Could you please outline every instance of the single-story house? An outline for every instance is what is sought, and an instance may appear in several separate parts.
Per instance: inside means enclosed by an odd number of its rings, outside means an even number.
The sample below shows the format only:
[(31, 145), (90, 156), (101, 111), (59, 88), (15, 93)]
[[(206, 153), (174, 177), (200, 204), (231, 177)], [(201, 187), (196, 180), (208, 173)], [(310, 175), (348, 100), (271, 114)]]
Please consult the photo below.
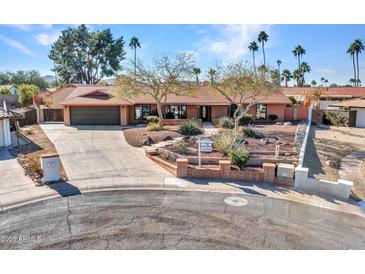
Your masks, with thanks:
[[(156, 104), (152, 97), (144, 95), (129, 98), (121, 96), (117, 94), (114, 86), (103, 86), (75, 84), (69, 84), (52, 93), (38, 95), (34, 97), (34, 103), (38, 111), (39, 122), (48, 121), (52, 119), (58, 120), (62, 116), (65, 125), (124, 125), (146, 123), (146, 117), (150, 115), (157, 115), (157, 109)], [(211, 90), (206, 86), (200, 86), (197, 94), (193, 96), (179, 95), (169, 95), (162, 109), (164, 117), (164, 124), (169, 125), (175, 125), (180, 124), (188, 119), (195, 118), (199, 119), (203, 122), (211, 122), (218, 118), (225, 116), (230, 116), (236, 106), (231, 104), (224, 96)], [(276, 93), (266, 98), (262, 98), (257, 104), (250, 108), (249, 112), (252, 116), (254, 121), (270, 121), (270, 115), (277, 115), (276, 121), (284, 121), (285, 111), (285, 107), (291, 104), (290, 98), (280, 93)]]
[(349, 100), (334, 104), (333, 106), (338, 107), (345, 107), (350, 108), (351, 111), (355, 111), (355, 126), (361, 128), (365, 128), (365, 98), (357, 98), (355, 99)]
[(11, 95), (17, 96), (18, 94), (18, 90), (16, 86), (11, 84), (7, 85), (0, 85), (0, 89), (5, 88), (3, 89), (8, 89), (10, 91)]
[[(324, 87), (320, 99), (320, 109), (324, 110), (329, 109), (337, 109), (339, 108), (334, 106), (335, 104), (343, 101), (361, 97), (365, 96), (365, 87)], [(303, 103), (305, 99), (305, 94), (308, 90), (315, 89), (312, 87), (283, 87), (281, 89), (284, 94), (289, 97), (291, 96), (295, 98), (298, 103)]]

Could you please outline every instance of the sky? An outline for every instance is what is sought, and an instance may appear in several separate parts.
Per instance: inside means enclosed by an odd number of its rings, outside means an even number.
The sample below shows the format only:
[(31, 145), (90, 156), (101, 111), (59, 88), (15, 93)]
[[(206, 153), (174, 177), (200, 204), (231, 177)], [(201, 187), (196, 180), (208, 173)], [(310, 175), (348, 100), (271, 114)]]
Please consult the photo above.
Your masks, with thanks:
[[(312, 72), (306, 75), (306, 83), (314, 80), (319, 83), (322, 76), (328, 79), (329, 83), (346, 84), (353, 75), (352, 60), (346, 51), (352, 41), (357, 38), (365, 40), (365, 25), (101, 25), (87, 25), (93, 31), (110, 28), (115, 38), (122, 36), (125, 41), (126, 59), (121, 65), (129, 65), (127, 60), (133, 57), (133, 52), (128, 46), (130, 38), (134, 36), (138, 37), (141, 43), (141, 48), (137, 52), (138, 58), (147, 63), (162, 54), (172, 54), (189, 51), (193, 53), (196, 58), (197, 64), (202, 70), (202, 79), (206, 74), (207, 69), (221, 62), (234, 61), (240, 59), (252, 62), (252, 54), (247, 50), (250, 42), (257, 39), (257, 34), (263, 30), (268, 33), (269, 39), (265, 46), (267, 64), (275, 68), (277, 58), (282, 61), (281, 69), (288, 69), (292, 72), (297, 66), (297, 61), (292, 52), (295, 46), (299, 44), (306, 49), (306, 54), (302, 59), (311, 66)], [(42, 75), (53, 75), (51, 69), (53, 64), (48, 55), (51, 45), (57, 38), (62, 30), (68, 27), (75, 27), (75, 25), (48, 25), (0, 25), (0, 71), (11, 70), (9, 71), (35, 69), (40, 71)], [(360, 78), (365, 84), (365, 53), (359, 57), (360, 71)], [(256, 57), (256, 65), (263, 62), (261, 47)]]

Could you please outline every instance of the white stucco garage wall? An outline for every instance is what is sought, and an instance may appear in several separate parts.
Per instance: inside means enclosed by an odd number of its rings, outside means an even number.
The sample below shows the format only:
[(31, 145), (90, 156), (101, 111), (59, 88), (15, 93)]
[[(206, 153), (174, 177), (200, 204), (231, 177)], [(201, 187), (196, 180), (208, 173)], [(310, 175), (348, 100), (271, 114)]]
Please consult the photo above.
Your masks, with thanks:
[(350, 109), (355, 110), (357, 111), (356, 118), (356, 127), (365, 128), (365, 109), (363, 108), (352, 108)]
[(1, 119), (0, 122), (0, 147), (4, 146), (4, 138), (3, 127), (3, 123)]

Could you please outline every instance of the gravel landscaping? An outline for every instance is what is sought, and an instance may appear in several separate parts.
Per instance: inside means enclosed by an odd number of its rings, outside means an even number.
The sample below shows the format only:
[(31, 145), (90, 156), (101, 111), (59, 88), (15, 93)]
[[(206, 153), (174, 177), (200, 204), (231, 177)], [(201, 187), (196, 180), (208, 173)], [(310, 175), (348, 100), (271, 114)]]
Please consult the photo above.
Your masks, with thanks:
[(163, 130), (159, 131), (149, 131), (145, 128), (132, 128), (124, 129), (123, 132), (124, 136), (126, 140), (131, 146), (138, 147), (146, 145), (149, 145), (160, 142), (170, 140), (177, 137), (181, 137), (184, 136), (177, 132), (177, 126), (173, 127), (173, 126), (168, 127), (166, 126)]
[(353, 152), (365, 149), (365, 129), (354, 129), (352, 134), (356, 134), (360, 136), (363, 134), (364, 137), (360, 137), (350, 136), (349, 133), (351, 133), (353, 128), (338, 128), (322, 126), (312, 126), (308, 142), (308, 144), (304, 160), (304, 166), (309, 168), (309, 175), (314, 178), (333, 181), (337, 181), (340, 177), (339, 172), (343, 158), (353, 153)]
[[(38, 187), (43, 185), (41, 172), (40, 159), (42, 154), (47, 154), (58, 153), (52, 142), (48, 138), (39, 125), (30, 125), (25, 127), (20, 130), (21, 138), (26, 140), (26, 144), (19, 147), (19, 151), (16, 147), (9, 150), (12, 155), (17, 158), (18, 161), (25, 171), (25, 175), (29, 176)], [(61, 164), (61, 180), (67, 180), (67, 176)]]

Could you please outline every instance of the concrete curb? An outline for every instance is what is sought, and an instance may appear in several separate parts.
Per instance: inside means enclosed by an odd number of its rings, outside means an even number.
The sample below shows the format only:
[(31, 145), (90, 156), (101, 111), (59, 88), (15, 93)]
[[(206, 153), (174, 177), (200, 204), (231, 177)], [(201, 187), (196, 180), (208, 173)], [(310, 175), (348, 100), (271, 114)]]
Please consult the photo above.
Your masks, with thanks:
[[(51, 199), (56, 198), (76, 195), (84, 193), (88, 193), (108, 191), (126, 191), (135, 190), (168, 191), (190, 191), (201, 192), (224, 193), (232, 195), (243, 195), (254, 196), (257, 194), (244, 192), (242, 189), (236, 188), (222, 189), (211, 187), (196, 185), (192, 187), (191, 185), (180, 183), (173, 184), (164, 182), (163, 183), (145, 184), (141, 183), (135, 184), (124, 184), (122, 185), (112, 184), (100, 186), (96, 186), (96, 185), (89, 187), (86, 184), (80, 188), (78, 193), (69, 193), (69, 195), (62, 196), (54, 190), (49, 188), (46, 192), (30, 195), (28, 198), (24, 199), (9, 201), (8, 203), (0, 202), (0, 212), (6, 210), (15, 208), (26, 205)], [(365, 210), (359, 206), (352, 205), (351, 208), (336, 206), (338, 207), (330, 207), (320, 202), (310, 202), (292, 198), (293, 197), (267, 196), (268, 198), (285, 200), (318, 207), (342, 212), (360, 216), (365, 218)], [(57, 185), (63, 184), (62, 182)]]

